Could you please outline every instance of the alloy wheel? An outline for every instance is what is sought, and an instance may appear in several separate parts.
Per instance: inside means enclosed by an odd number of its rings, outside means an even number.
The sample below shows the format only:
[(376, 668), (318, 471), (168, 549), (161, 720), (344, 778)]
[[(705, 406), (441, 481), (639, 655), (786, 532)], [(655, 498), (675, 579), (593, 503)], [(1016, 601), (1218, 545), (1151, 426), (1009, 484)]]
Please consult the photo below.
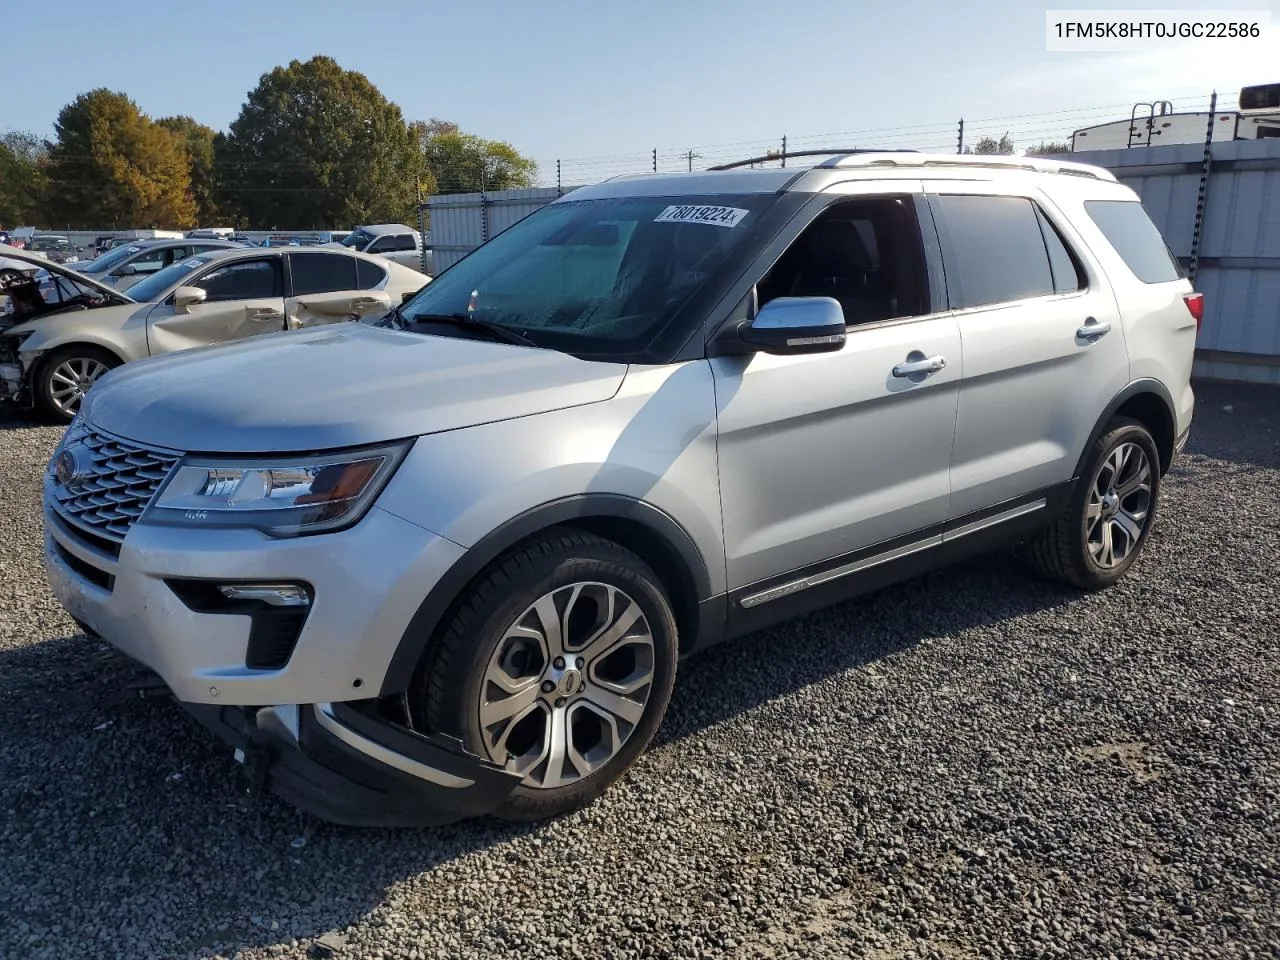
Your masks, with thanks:
[(1104, 569), (1113, 569), (1123, 564), (1136, 548), (1150, 517), (1152, 504), (1152, 465), (1142, 446), (1132, 441), (1119, 444), (1100, 465), (1092, 483), (1084, 520), (1086, 545), (1095, 564)]
[(506, 761), (510, 756), (526, 787), (549, 790), (577, 782), (602, 768), (619, 752), (642, 721), (655, 677), (654, 636), (647, 620), (637, 602), (617, 587), (600, 582), (579, 582), (552, 590), (527, 607), (505, 632), (490, 658), (481, 684), (478, 707), (481, 734), (486, 750), (494, 760)]
[(50, 374), (50, 397), (55, 407), (62, 413), (68, 416), (74, 416), (92, 384), (109, 370), (108, 365), (98, 360), (86, 357), (73, 357), (59, 364)]

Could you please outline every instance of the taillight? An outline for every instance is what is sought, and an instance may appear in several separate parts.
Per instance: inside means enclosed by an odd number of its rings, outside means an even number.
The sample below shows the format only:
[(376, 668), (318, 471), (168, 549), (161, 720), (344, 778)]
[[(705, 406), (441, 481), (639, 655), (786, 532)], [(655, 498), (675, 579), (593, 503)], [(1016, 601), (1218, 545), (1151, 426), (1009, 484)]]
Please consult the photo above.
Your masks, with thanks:
[(1203, 293), (1197, 292), (1190, 294), (1184, 295), (1184, 301), (1188, 310), (1196, 322), (1198, 333), (1202, 325), (1204, 297)]

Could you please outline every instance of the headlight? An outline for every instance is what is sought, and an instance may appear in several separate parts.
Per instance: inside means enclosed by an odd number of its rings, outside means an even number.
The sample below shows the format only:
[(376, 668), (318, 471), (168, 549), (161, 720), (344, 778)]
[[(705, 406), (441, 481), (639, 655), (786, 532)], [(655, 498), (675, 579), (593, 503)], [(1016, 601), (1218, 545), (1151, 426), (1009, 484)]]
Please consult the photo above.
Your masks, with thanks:
[(188, 458), (182, 461), (156, 496), (141, 521), (161, 525), (257, 529), (276, 538), (338, 530), (353, 525), (363, 516), (407, 452), (409, 442), (322, 456), (255, 459)]

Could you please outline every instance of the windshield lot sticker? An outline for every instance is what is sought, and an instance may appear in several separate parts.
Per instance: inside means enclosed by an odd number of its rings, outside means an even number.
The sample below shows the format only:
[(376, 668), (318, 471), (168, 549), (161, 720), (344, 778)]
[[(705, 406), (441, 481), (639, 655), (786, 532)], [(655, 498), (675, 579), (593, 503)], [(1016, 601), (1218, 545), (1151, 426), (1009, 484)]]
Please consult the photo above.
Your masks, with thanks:
[(675, 205), (667, 207), (653, 222), (698, 223), (733, 228), (748, 214), (748, 210), (733, 207), (694, 205)]
[(204, 261), (198, 258), (194, 258), (184, 261), (182, 265), (191, 268), (199, 267)]

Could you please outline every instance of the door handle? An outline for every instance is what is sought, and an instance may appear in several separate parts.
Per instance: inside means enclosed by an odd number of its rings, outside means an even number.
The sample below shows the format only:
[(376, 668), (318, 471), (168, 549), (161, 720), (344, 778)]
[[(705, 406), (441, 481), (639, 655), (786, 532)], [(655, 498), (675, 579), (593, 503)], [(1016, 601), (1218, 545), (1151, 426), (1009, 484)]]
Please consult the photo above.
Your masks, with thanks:
[(894, 366), (892, 372), (894, 377), (901, 378), (906, 378), (917, 375), (934, 373), (943, 369), (946, 365), (946, 357), (939, 355), (919, 360), (902, 362)]
[(1090, 343), (1094, 342), (1111, 331), (1111, 323), (1104, 321), (1099, 321), (1095, 318), (1091, 317), (1086, 320), (1085, 324), (1078, 328), (1076, 332), (1077, 337)]
[(282, 319), (283, 313), (269, 309), (259, 309), (250, 313), (249, 317), (254, 320), (265, 321)]

